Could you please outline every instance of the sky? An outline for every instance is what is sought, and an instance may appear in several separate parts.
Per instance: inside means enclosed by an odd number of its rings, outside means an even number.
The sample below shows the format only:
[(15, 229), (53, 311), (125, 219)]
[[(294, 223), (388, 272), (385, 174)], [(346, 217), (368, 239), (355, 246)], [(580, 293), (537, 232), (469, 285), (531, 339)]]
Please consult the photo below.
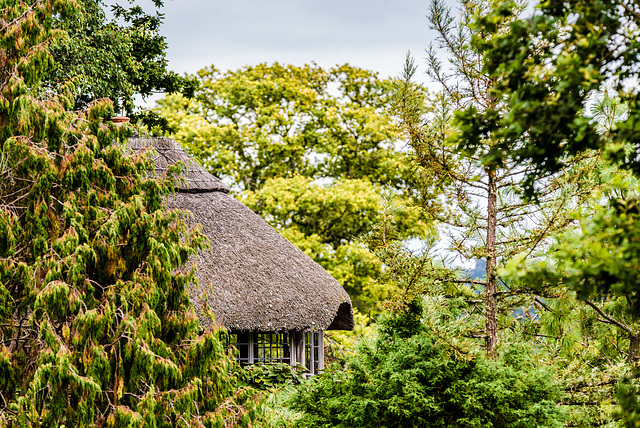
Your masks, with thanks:
[[(161, 30), (168, 44), (167, 56), (170, 69), (179, 73), (193, 73), (206, 66), (212, 65), (221, 70), (234, 70), (247, 65), (254, 65), (262, 62), (301, 65), (314, 61), (323, 68), (345, 63), (379, 72), (380, 77), (395, 77), (401, 72), (407, 51), (411, 51), (419, 67), (424, 64), (424, 51), (435, 34), (429, 30), (427, 18), (429, 0), (165, 0), (164, 12), (165, 18)], [(144, 0), (141, 5), (151, 5), (151, 0)], [(428, 80), (423, 74), (418, 79)]]

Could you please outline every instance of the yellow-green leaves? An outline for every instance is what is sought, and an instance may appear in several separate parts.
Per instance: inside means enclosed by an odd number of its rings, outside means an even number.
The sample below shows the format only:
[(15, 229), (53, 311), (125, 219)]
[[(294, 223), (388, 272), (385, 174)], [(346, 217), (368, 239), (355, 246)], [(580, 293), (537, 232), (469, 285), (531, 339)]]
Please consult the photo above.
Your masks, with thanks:
[[(356, 240), (359, 236), (369, 231), (377, 219), (383, 188), (397, 195), (414, 181), (410, 160), (399, 144), (395, 121), (389, 110), (391, 81), (380, 78), (373, 72), (345, 64), (327, 70), (313, 64), (300, 66), (276, 64), (261, 64), (223, 73), (213, 67), (200, 70), (197, 75), (201, 86), (194, 101), (175, 94), (159, 102), (157, 110), (175, 130), (173, 136), (198, 158), (209, 171), (226, 181), (245, 203), (336, 277), (362, 309), (372, 309), (391, 293), (375, 281), (381, 270), (372, 253)], [(424, 236), (425, 229), (416, 213), (406, 209), (398, 218), (398, 229), (402, 237)]]
[(173, 136), (181, 142), (215, 174), (229, 181), (234, 187), (244, 190), (258, 190), (268, 178), (289, 177), (297, 174), (315, 178), (325, 177), (358, 179), (365, 178), (372, 182), (402, 186), (407, 179), (406, 163), (395, 145), (396, 136), (392, 117), (387, 113), (389, 81), (380, 79), (372, 72), (347, 65), (325, 70), (314, 64), (299, 67), (276, 64), (261, 64), (222, 74), (212, 67), (201, 70), (197, 76), (201, 84), (197, 101), (189, 100), (179, 96), (170, 96), (160, 102), (157, 110), (175, 130)]

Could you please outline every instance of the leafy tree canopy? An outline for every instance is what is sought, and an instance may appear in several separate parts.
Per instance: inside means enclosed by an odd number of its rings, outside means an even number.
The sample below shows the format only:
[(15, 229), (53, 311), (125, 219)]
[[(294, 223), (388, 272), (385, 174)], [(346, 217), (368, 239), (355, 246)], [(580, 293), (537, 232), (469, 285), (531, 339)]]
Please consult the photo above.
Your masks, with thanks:
[[(141, 118), (148, 124), (166, 125), (154, 115), (135, 113), (134, 98), (136, 94), (147, 96), (157, 92), (181, 92), (192, 97), (196, 83), (167, 70), (166, 41), (159, 31), (164, 16), (157, 11), (149, 14), (132, 0), (124, 4), (94, 0), (78, 0), (78, 12), (72, 20), (54, 16), (54, 28), (64, 30), (50, 45), (54, 65), (48, 68), (42, 84), (42, 90), (56, 92), (63, 85), (70, 81), (74, 83), (73, 101), (76, 109), (84, 108), (95, 99), (108, 98), (113, 102), (115, 111), (130, 115), (134, 123)], [(153, 0), (154, 7), (158, 9), (163, 6), (162, 0)], [(106, 11), (107, 7), (111, 8), (110, 15)]]
[(212, 171), (240, 190), (256, 191), (270, 178), (294, 176), (363, 179), (402, 188), (411, 178), (402, 152), (396, 147), (396, 136), (392, 120), (388, 113), (390, 81), (378, 78), (373, 72), (346, 65), (326, 70), (314, 64), (299, 67), (276, 64), (261, 64), (223, 73), (212, 67), (201, 70), (197, 76), (200, 86), (197, 100), (189, 100), (177, 94), (159, 102), (158, 113), (165, 117), (176, 131), (174, 135), (183, 143)]
[[(380, 209), (380, 196), (384, 189), (399, 196), (401, 192), (411, 193), (411, 161), (398, 142), (394, 118), (389, 114), (391, 81), (377, 77), (375, 73), (348, 65), (338, 66), (328, 70), (313, 64), (301, 66), (261, 64), (223, 73), (212, 67), (201, 70), (197, 76), (200, 86), (195, 99), (188, 99), (180, 95), (171, 95), (160, 101), (157, 110), (175, 130), (174, 137), (188, 148), (211, 172), (228, 182), (241, 200), (324, 267), (342, 283), (360, 309), (373, 310), (389, 293), (377, 287), (376, 279), (381, 273), (381, 267), (365, 247), (356, 242), (356, 238), (369, 230)], [(424, 236), (427, 228), (416, 213), (407, 209), (397, 220), (403, 237)]]

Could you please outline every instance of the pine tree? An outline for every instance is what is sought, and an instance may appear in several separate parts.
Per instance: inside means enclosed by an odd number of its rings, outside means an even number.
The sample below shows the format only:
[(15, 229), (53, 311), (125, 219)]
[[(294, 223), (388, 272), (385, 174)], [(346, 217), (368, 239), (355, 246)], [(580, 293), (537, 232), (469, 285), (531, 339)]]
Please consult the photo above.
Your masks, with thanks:
[[(492, 133), (477, 135), (472, 139), (461, 139), (461, 111), (505, 112), (503, 104), (491, 94), (496, 81), (485, 76), (482, 71), (482, 54), (470, 42), (476, 35), (472, 24), (476, 17), (495, 9), (496, 1), (463, 1), (460, 19), (456, 20), (442, 0), (431, 1), (429, 20), (432, 27), (438, 32), (437, 47), (431, 46), (428, 51), (428, 74), (440, 85), (441, 91), (425, 102), (424, 91), (411, 82), (416, 69), (411, 58), (407, 60), (404, 76), (398, 87), (398, 113), (408, 140), (414, 151), (422, 179), (420, 203), (427, 218), (443, 226), (450, 239), (450, 250), (464, 261), (483, 259), (487, 262), (485, 279), (465, 278), (455, 280), (443, 278), (439, 294), (462, 297), (471, 304), (470, 321), (482, 313), (483, 321), (476, 327), (472, 326), (467, 334), (484, 339), (486, 352), (495, 355), (500, 329), (513, 324), (515, 309), (530, 307), (546, 291), (519, 288), (517, 283), (507, 283), (497, 270), (521, 252), (530, 255), (547, 245), (552, 234), (565, 228), (572, 222), (571, 209), (589, 194), (590, 190), (583, 185), (591, 174), (596, 161), (591, 154), (572, 161), (560, 172), (537, 180), (536, 184), (541, 190), (537, 200), (528, 199), (522, 192), (522, 182), (533, 167), (504, 148), (500, 139)], [(440, 50), (446, 54), (447, 62), (442, 62)], [(484, 333), (476, 331), (482, 325)]]
[[(458, 141), (479, 141), (492, 135), (497, 143), (496, 160), (513, 157), (531, 165), (522, 180), (523, 186), (531, 197), (541, 190), (534, 184), (541, 178), (561, 171), (572, 158), (596, 150), (603, 153), (612, 177), (592, 199), (573, 214), (580, 219), (580, 225), (557, 236), (557, 240), (535, 267), (520, 259), (519, 268), (513, 265), (510, 274), (521, 283), (548, 284), (564, 290), (565, 302), (558, 300), (543, 308), (540, 324), (546, 326), (544, 346), (552, 349), (573, 342), (572, 353), (564, 353), (569, 369), (587, 376), (587, 381), (571, 382), (571, 389), (582, 390), (614, 383), (617, 379), (597, 379), (599, 370), (624, 372), (635, 365), (639, 351), (637, 264), (637, 184), (615, 171), (619, 167), (638, 174), (638, 90), (629, 83), (638, 77), (638, 3), (633, 1), (578, 1), (569, 2), (555, 1), (541, 2), (525, 16), (519, 17), (515, 2), (505, 2), (477, 19), (473, 24), (476, 34), (469, 44), (482, 53), (481, 69), (486, 78), (495, 81), (490, 94), (504, 106), (501, 110), (483, 110), (468, 106), (457, 115), (460, 132)], [(597, 406), (603, 399), (594, 394), (590, 401)], [(610, 92), (622, 102), (607, 102)], [(576, 358), (584, 360), (588, 367), (581, 367)], [(633, 403), (625, 397), (625, 406)], [(585, 305), (575, 301), (576, 295)], [(634, 389), (625, 389), (623, 396)], [(627, 107), (623, 113), (619, 105)]]
[(66, 0), (14, 1), (0, 1), (0, 149), (0, 425), (27, 427), (46, 426), (219, 426), (246, 422), (252, 417), (253, 393), (238, 386), (237, 365), (226, 354), (215, 330), (200, 332), (186, 291), (194, 273), (186, 264), (190, 255), (207, 244), (198, 229), (188, 229), (178, 213), (162, 210), (162, 196), (171, 190), (171, 177), (148, 178), (151, 162), (146, 155), (134, 156), (127, 153), (125, 131), (106, 121), (114, 112), (110, 100), (96, 100), (83, 111), (73, 112), (73, 84), (60, 85), (57, 93), (34, 92), (52, 62), (49, 46), (62, 33), (52, 30), (55, 19), (72, 19), (80, 11), (76, 2)]

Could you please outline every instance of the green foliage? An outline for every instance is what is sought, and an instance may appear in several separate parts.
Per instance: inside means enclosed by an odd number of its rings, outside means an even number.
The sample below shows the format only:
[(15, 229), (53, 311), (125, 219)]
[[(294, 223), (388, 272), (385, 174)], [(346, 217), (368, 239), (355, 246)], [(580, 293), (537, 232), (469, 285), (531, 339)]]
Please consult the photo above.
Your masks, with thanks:
[(209, 170), (227, 180), (236, 188), (254, 191), (260, 189), (267, 179), (294, 176), (362, 179), (401, 188), (410, 178), (406, 157), (394, 147), (395, 133), (392, 120), (386, 111), (391, 81), (379, 79), (375, 73), (347, 65), (325, 70), (314, 64), (299, 67), (262, 64), (222, 74), (213, 67), (201, 70), (196, 77), (200, 84), (197, 102), (173, 95), (159, 102), (158, 112), (177, 130), (173, 135), (197, 156)]
[[(514, 2), (505, 3), (488, 14), (479, 18), (475, 24), (477, 34), (472, 44), (483, 53), (484, 72), (496, 82), (491, 95), (508, 106), (508, 114), (498, 114), (494, 111), (483, 112), (470, 108), (459, 113), (458, 118), (461, 130), (458, 141), (475, 140), (492, 133), (498, 136), (500, 151), (531, 161), (537, 167), (529, 173), (524, 185), (532, 193), (535, 177), (558, 171), (568, 157), (594, 148), (603, 149), (608, 139), (614, 143), (605, 147), (609, 157), (637, 172), (638, 147), (637, 124), (637, 91), (625, 88), (627, 79), (637, 78), (638, 44), (638, 28), (633, 24), (638, 18), (636, 5), (622, 6), (615, 2), (586, 0), (570, 2), (551, 1), (541, 2), (531, 17), (515, 17)], [(605, 82), (628, 107), (628, 115), (611, 132), (610, 138), (602, 138), (597, 121), (585, 115), (588, 102), (595, 92), (604, 89)], [(631, 153), (624, 151), (631, 143)], [(502, 30), (507, 22), (509, 31)], [(530, 143), (522, 144), (523, 137)]]
[(263, 416), (252, 425), (255, 428), (293, 428), (302, 415), (302, 413), (291, 409), (287, 406), (287, 403), (295, 393), (295, 388), (292, 384), (272, 391), (264, 400), (264, 409)]
[[(291, 405), (295, 409), (305, 411), (297, 426), (337, 427), (554, 427), (561, 426), (562, 416), (555, 403), (561, 394), (548, 371), (538, 368), (526, 349), (513, 349), (494, 362), (477, 355), (462, 355), (415, 324), (418, 304), (414, 308), (397, 319), (392, 315), (385, 321), (375, 340), (361, 342), (356, 356), (347, 360), (345, 367), (333, 366), (324, 374), (313, 378), (304, 388), (300, 388)], [(408, 335), (398, 334), (398, 326), (403, 333), (414, 332)]]
[[(197, 76), (201, 86), (194, 101), (175, 94), (159, 102), (157, 110), (176, 131), (173, 136), (190, 150), (211, 172), (227, 181), (242, 201), (333, 275), (345, 288), (358, 308), (366, 312), (379, 310), (379, 302), (389, 298), (393, 290), (378, 286), (382, 268), (367, 247), (358, 243), (356, 238), (370, 230), (380, 208), (380, 194), (385, 190), (392, 193), (409, 192), (412, 176), (410, 159), (397, 146), (394, 120), (388, 112), (390, 81), (377, 78), (375, 73), (347, 65), (325, 70), (314, 64), (301, 67), (261, 64), (223, 73), (212, 67), (200, 71)], [(415, 210), (405, 209), (397, 217), (399, 231), (405, 237), (423, 237), (427, 230)]]
[(619, 401), (619, 406), (613, 413), (613, 417), (622, 421), (625, 428), (634, 428), (640, 426), (640, 405), (638, 402), (638, 388), (636, 379), (625, 379), (627, 381), (620, 385), (616, 396)]
[[(167, 70), (166, 42), (160, 31), (163, 15), (157, 11), (149, 15), (140, 5), (129, 5), (99, 0), (77, 0), (79, 8), (72, 19), (57, 18), (52, 22), (55, 28), (65, 31), (51, 43), (53, 66), (47, 70), (42, 89), (46, 91), (58, 91), (60, 87), (70, 81), (74, 82), (73, 100), (76, 109), (84, 108), (95, 99), (110, 98), (116, 111), (130, 114), (133, 123), (140, 119), (150, 125), (166, 127), (166, 122), (145, 114), (134, 114), (134, 95), (139, 94), (145, 97), (157, 92), (182, 92), (191, 97), (195, 89), (195, 82)], [(155, 0), (153, 8), (162, 8), (162, 1)], [(112, 18), (108, 18), (105, 9), (111, 7)]]
[[(632, 295), (635, 291), (636, 273), (640, 255), (640, 248), (634, 236), (640, 235), (640, 215), (637, 192), (634, 188), (629, 188), (629, 182), (619, 178), (601, 192), (599, 201), (577, 213), (581, 225), (579, 229), (572, 228), (557, 236), (556, 241), (548, 257), (530, 268), (526, 280), (539, 284), (543, 281), (553, 283), (563, 283), (578, 291), (582, 299), (609, 294), (623, 296)], [(511, 270), (511, 275), (518, 275), (518, 270)], [(635, 309), (634, 300), (630, 309)], [(514, 267), (522, 262), (517, 260)]]
[(55, 20), (68, 21), (83, 12), (75, 2), (50, 0), (32, 3), (17, 1), (0, 3), (5, 26), (0, 36), (0, 160), (0, 338), (0, 425), (19, 427), (62, 426), (198, 426), (248, 425), (257, 412), (255, 390), (239, 387), (237, 364), (227, 356), (215, 330), (197, 334), (198, 322), (186, 293), (194, 273), (186, 262), (207, 241), (197, 228), (188, 228), (180, 211), (164, 212), (161, 198), (171, 190), (170, 176), (179, 172), (179, 165), (171, 168), (167, 177), (148, 178), (153, 163), (148, 155), (129, 155), (126, 144), (127, 128), (121, 129), (106, 120), (114, 114), (110, 100), (94, 101), (84, 111), (70, 112), (72, 91), (34, 96), (31, 89), (40, 83), (53, 59), (46, 48), (65, 35), (51, 30)]
[[(474, 33), (469, 45), (479, 53), (483, 73), (493, 84), (488, 94), (500, 109), (482, 109), (469, 105), (455, 113), (458, 131), (450, 140), (485, 162), (505, 163), (511, 158), (530, 166), (523, 172), (522, 186), (528, 197), (540, 198), (546, 190), (538, 182), (561, 171), (577, 158), (603, 153), (605, 162), (593, 163), (594, 174), (588, 174), (580, 187), (588, 196), (569, 210), (577, 224), (562, 226), (555, 234), (555, 241), (513, 259), (500, 273), (510, 286), (538, 294), (530, 308), (536, 320), (522, 330), (540, 346), (546, 348), (550, 357), (565, 361), (559, 367), (568, 383), (583, 397), (581, 403), (592, 402), (591, 412), (601, 401), (612, 400), (610, 390), (601, 395), (598, 386), (615, 384), (640, 357), (637, 287), (636, 211), (637, 185), (616, 170), (622, 168), (638, 174), (637, 90), (628, 84), (638, 77), (638, 11), (635, 2), (579, 1), (570, 2), (550, 1), (540, 2), (531, 15), (525, 16), (517, 2), (506, 2), (477, 17), (471, 26)], [(483, 141), (490, 138), (496, 143), (493, 154), (479, 150)], [(601, 419), (589, 421), (578, 417), (572, 423), (601, 423)], [(575, 363), (576, 357), (587, 364), (587, 368)], [(630, 400), (620, 398), (624, 407)]]
[(286, 386), (287, 385), (300, 385), (304, 380), (303, 374), (308, 371), (304, 367), (281, 363), (271, 363), (269, 364), (261, 364), (249, 366), (245, 370), (245, 374), (247, 378), (247, 384), (250, 386), (260, 390), (269, 390)]
[[(428, 73), (440, 86), (438, 94), (426, 94), (424, 89), (412, 82), (416, 69), (412, 59), (408, 57), (402, 78), (397, 81), (395, 103), (403, 130), (414, 152), (418, 180), (417, 199), (426, 221), (437, 223), (449, 242), (448, 250), (457, 259), (445, 260), (447, 270), (434, 268), (435, 281), (442, 286), (428, 290), (433, 295), (460, 299), (468, 305), (469, 326), (477, 330), (467, 333), (484, 340), (484, 348), (489, 355), (499, 346), (501, 332), (513, 326), (514, 312), (531, 305), (536, 297), (533, 291), (505, 281), (498, 269), (518, 254), (530, 255), (548, 244), (553, 233), (563, 230), (572, 223), (571, 210), (588, 196), (591, 188), (601, 184), (592, 179), (599, 160), (591, 153), (565, 163), (562, 170), (534, 182), (541, 193), (535, 202), (522, 194), (522, 182), (534, 167), (527, 159), (521, 159), (512, 149), (504, 147), (501, 134), (493, 128), (468, 134), (459, 116), (467, 108), (488, 116), (510, 114), (509, 106), (493, 96), (494, 88), (499, 82), (486, 78), (480, 65), (484, 54), (471, 42), (478, 37), (478, 29), (472, 25), (475, 20), (498, 7), (497, 2), (488, 0), (462, 2), (459, 16), (453, 16), (451, 7), (441, 0), (432, 0), (430, 4), (429, 24), (439, 34), (428, 52)], [(486, 262), (486, 276), (474, 278), (454, 273), (454, 261), (462, 260), (466, 264), (481, 260)], [(497, 31), (508, 31), (510, 22), (507, 18), (499, 23)], [(518, 143), (529, 144), (524, 137)]]

